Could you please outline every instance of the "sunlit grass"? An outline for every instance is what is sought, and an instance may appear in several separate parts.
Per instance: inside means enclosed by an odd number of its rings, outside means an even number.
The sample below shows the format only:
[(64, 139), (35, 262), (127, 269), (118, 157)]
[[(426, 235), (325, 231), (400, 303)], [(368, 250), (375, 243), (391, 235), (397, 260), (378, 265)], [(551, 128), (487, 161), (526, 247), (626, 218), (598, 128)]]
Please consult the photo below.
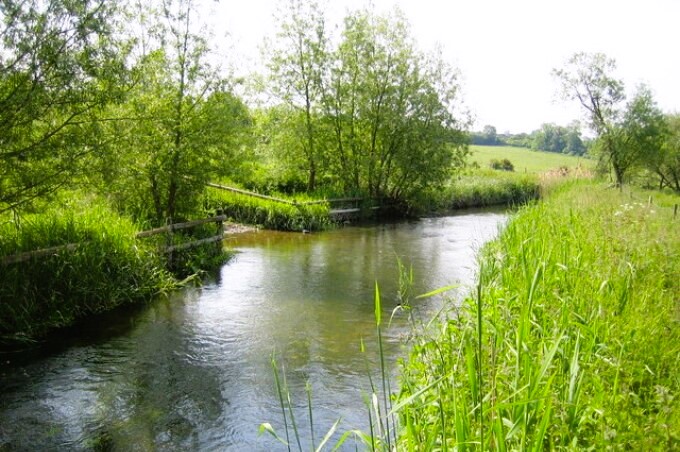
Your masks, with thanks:
[(400, 417), (399, 450), (423, 450), (422, 445), (444, 450), (592, 449), (623, 448), (638, 450), (670, 450), (680, 438), (680, 412), (678, 404), (680, 357), (680, 333), (678, 304), (680, 264), (680, 232), (669, 208), (630, 201), (630, 195), (597, 184), (579, 182), (557, 190), (547, 202), (525, 208), (509, 224), (499, 240), (486, 247), (481, 266), (478, 289), (441, 328), (437, 340), (424, 340), (416, 345), (402, 379), (402, 389), (396, 401)]
[(100, 204), (94, 202), (68, 206), (60, 205), (48, 210), (19, 217), (4, 217), (0, 223), (0, 257), (68, 244), (78, 244), (73, 249), (57, 249), (48, 255), (20, 262), (0, 264), (2, 279), (0, 283), (0, 339), (5, 340), (36, 338), (53, 329), (71, 325), (78, 319), (108, 310), (125, 303), (147, 299), (174, 286), (173, 278), (165, 269), (164, 258), (158, 254), (152, 246), (146, 246), (135, 239), (136, 225)]
[(268, 229), (295, 231), (310, 230), (322, 230), (330, 226), (329, 207), (326, 203), (307, 205), (302, 203), (309, 201), (307, 197), (297, 197), (291, 200), (300, 203), (295, 205), (281, 203), (217, 189), (209, 187), (207, 195), (207, 204), (213, 208), (221, 210), (235, 222), (261, 226)]
[(580, 166), (589, 169), (594, 169), (596, 161), (591, 159), (563, 154), (536, 151), (525, 148), (506, 146), (486, 146), (472, 145), (470, 148), (471, 152), (470, 161), (475, 162), (482, 168), (488, 168), (491, 160), (497, 160), (508, 159), (514, 166), (515, 172), (535, 174), (553, 170), (563, 167), (574, 169)]

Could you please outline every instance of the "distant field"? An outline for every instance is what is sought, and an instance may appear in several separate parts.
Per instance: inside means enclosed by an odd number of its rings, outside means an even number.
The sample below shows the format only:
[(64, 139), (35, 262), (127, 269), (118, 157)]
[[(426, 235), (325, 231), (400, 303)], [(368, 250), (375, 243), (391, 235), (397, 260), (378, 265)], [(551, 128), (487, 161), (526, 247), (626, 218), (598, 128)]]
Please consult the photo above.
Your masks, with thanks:
[(505, 146), (484, 146), (472, 145), (470, 148), (472, 152), (470, 159), (471, 162), (476, 162), (483, 168), (488, 168), (491, 159), (509, 159), (514, 166), (516, 172), (541, 173), (558, 168), (562, 166), (573, 168), (580, 164), (585, 167), (590, 168), (594, 168), (595, 164), (595, 160), (561, 154), (530, 150), (526, 148), (522, 148)]

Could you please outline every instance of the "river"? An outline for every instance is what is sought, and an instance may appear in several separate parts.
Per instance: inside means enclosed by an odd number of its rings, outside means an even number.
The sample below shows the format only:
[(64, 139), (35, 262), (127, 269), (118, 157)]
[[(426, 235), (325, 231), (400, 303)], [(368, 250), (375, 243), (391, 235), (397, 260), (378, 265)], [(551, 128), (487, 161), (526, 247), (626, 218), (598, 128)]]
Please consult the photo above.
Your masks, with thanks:
[[(257, 436), (260, 423), (269, 422), (284, 436), (282, 417), (271, 362), (272, 354), (284, 368), (304, 447), (308, 449), (311, 439), (307, 410), (306, 383), (311, 386), (315, 436), (317, 444), (337, 418), (342, 418), (338, 431), (368, 428), (363, 396), (370, 392), (369, 373), (376, 379), (379, 373), (374, 315), (374, 291), (378, 283), (382, 300), (386, 361), (396, 385), (397, 359), (406, 356), (410, 329), (404, 312), (397, 310), (389, 328), (387, 324), (398, 302), (399, 262), (413, 273), (413, 294), (460, 282), (464, 286), (449, 293), (456, 298), (475, 280), (475, 252), (498, 231), (507, 216), (501, 212), (469, 211), (457, 215), (376, 225), (346, 227), (323, 233), (303, 234), (259, 231), (237, 234), (226, 242), (238, 251), (234, 259), (222, 267), (215, 281), (199, 289), (190, 289), (134, 309), (123, 310), (88, 322), (39, 350), (29, 353), (0, 355), (0, 450), (280, 450), (286, 448), (268, 435)], [(443, 302), (437, 297), (413, 303), (415, 318), (428, 319), (439, 311)], [(354, 450), (354, 440), (345, 445)], [(362, 340), (366, 351), (359, 351)]]

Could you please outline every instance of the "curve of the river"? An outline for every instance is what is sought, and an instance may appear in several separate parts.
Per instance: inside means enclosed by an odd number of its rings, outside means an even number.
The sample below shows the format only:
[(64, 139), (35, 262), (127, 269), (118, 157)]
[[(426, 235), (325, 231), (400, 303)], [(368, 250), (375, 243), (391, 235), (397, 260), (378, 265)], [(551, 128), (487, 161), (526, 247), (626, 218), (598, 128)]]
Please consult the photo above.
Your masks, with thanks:
[[(304, 384), (311, 384), (316, 442), (339, 417), (343, 419), (338, 430), (368, 429), (363, 396), (369, 392), (368, 368), (375, 378), (378, 374), (374, 316), (374, 287), (380, 284), (385, 324), (399, 301), (397, 296), (399, 276), (398, 261), (413, 271), (413, 293), (421, 293), (450, 284), (470, 285), (474, 280), (476, 251), (496, 234), (506, 217), (504, 213), (480, 212), (363, 227), (349, 227), (319, 234), (297, 234), (262, 231), (239, 234), (228, 241), (237, 251), (236, 257), (222, 268), (216, 282), (133, 310), (116, 313), (86, 324), (56, 346), (30, 355), (0, 355), (0, 450), (284, 450), (270, 435), (258, 436), (258, 425), (268, 421), (283, 434), (282, 419), (271, 362), (272, 352), (285, 370), (304, 446), (311, 444)], [(406, 354), (408, 326), (404, 314), (397, 314), (384, 334), (387, 361), (394, 377), (397, 371), (396, 360)], [(415, 305), (414, 315), (425, 320), (441, 309), (441, 300), (431, 299)], [(366, 343), (366, 352), (360, 353), (360, 341)]]

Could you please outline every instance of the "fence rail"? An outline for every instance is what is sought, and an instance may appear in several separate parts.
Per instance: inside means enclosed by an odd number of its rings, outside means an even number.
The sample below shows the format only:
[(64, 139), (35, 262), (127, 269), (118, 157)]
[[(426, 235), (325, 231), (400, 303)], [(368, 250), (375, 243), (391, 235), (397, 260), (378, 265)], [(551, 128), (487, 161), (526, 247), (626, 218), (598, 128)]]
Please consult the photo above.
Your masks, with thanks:
[(356, 197), (334, 198), (311, 201), (298, 202), (293, 200), (288, 200), (258, 193), (250, 191), (208, 182), (206, 185), (210, 187), (232, 192), (246, 196), (249, 196), (294, 206), (305, 206), (323, 204), (327, 203), (331, 205), (340, 203), (361, 202), (366, 199), (362, 197)]
[[(224, 233), (223, 223), (227, 218), (224, 214), (212, 217), (186, 222), (173, 224), (137, 233), (134, 238), (142, 238), (165, 233), (172, 235), (173, 231), (181, 230), (209, 223), (219, 223), (219, 231), (217, 235), (211, 237), (176, 245), (169, 243), (161, 247), (161, 251), (167, 253), (190, 248), (204, 244), (217, 242), (223, 239)], [(0, 265), (4, 266), (28, 261), (32, 259), (44, 257), (57, 254), (65, 251), (69, 252), (90, 241), (77, 243), (72, 243), (35, 250), (18, 253), (0, 258)]]
[(60, 245), (47, 248), (24, 252), (13, 255), (5, 256), (0, 260), (0, 264), (7, 265), (24, 262), (34, 258), (38, 258), (56, 254), (62, 251), (72, 251), (82, 244), (78, 243), (71, 243), (64, 245)]
[(189, 228), (210, 223), (220, 223), (226, 221), (227, 219), (226, 215), (218, 215), (218, 216), (197, 220), (182, 223), (178, 223), (156, 228), (149, 230), (140, 232), (136, 234), (137, 239), (150, 236)]

